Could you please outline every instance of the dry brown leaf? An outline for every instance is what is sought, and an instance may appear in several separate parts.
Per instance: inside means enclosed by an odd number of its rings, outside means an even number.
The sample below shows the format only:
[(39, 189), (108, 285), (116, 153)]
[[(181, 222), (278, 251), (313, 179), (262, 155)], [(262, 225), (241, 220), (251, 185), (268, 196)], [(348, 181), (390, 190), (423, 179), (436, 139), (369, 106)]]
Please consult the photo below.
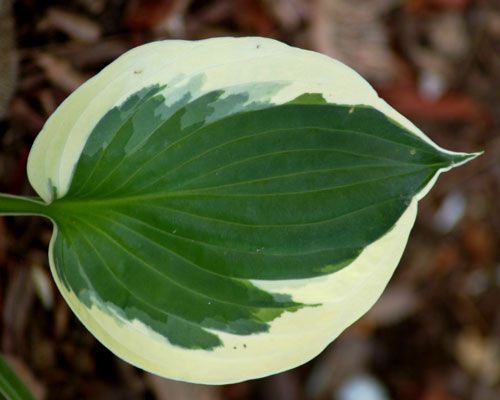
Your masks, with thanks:
[(444, 242), (436, 248), (432, 262), (432, 268), (431, 273), (437, 278), (450, 273), (460, 263), (462, 255), (460, 251), (460, 247), (455, 243), (450, 243)]
[(47, 88), (42, 88), (37, 94), (37, 96), (41, 106), (44, 112), (44, 115), (49, 116), (54, 112), (58, 105), (53, 92), (51, 89)]
[(54, 291), (52, 278), (49, 274), (41, 265), (37, 263), (33, 263), (31, 267), (31, 278), (34, 284), (35, 292), (43, 306), (47, 310), (52, 310), (54, 306)]
[(431, 120), (445, 122), (471, 122), (488, 123), (488, 118), (487, 114), (481, 105), (471, 98), (465, 95), (457, 93), (450, 93), (436, 100), (425, 98), (416, 87), (407, 85), (397, 85), (386, 87), (378, 87), (377, 90), (380, 96), (405, 116), (412, 118), (426, 120)]
[(48, 20), (51, 26), (65, 33), (72, 38), (86, 42), (96, 42), (102, 35), (101, 27), (94, 21), (80, 14), (53, 7), (51, 7), (47, 13)]
[(472, 39), (467, 27), (466, 20), (463, 14), (456, 10), (449, 10), (423, 17), (417, 17), (408, 14), (404, 14), (404, 29), (402, 37), (402, 41), (405, 48), (405, 53), (415, 67), (418, 74), (420, 90), (424, 96), (433, 99), (441, 97), (449, 88), (463, 70), (459, 66), (463, 67), (464, 63), (469, 55), (472, 43)]
[(325, 395), (347, 378), (365, 369), (372, 355), (373, 351), (372, 343), (364, 336), (351, 333), (347, 331), (325, 350), (322, 355), (318, 358), (305, 383), (305, 391), (308, 399), (324, 399)]
[(157, 400), (222, 400), (220, 389), (216, 386), (202, 385), (176, 381), (163, 378), (152, 374), (146, 373), (146, 379)]
[(56, 304), (54, 315), (54, 335), (56, 338), (60, 338), (64, 337), (68, 330), (68, 327), (71, 315), (69, 308), (66, 302), (61, 298), (59, 298)]
[(129, 50), (129, 46), (124, 41), (117, 39), (104, 39), (91, 45), (81, 43), (73, 49), (68, 49), (68, 56), (71, 60), (72, 64), (77, 68), (92, 68), (99, 67), (105, 64), (107, 64), (113, 61), (128, 50)]
[(382, 16), (396, 4), (398, 0), (380, 0), (367, 2), (358, 0), (318, 0), (313, 17), (311, 27), (311, 42), (315, 50), (324, 53), (341, 61), (352, 67), (367, 79), (377, 82), (385, 82), (394, 80), (398, 74), (396, 58), (391, 50), (387, 32), (382, 22)]
[(161, 21), (165, 19), (171, 13), (173, 5), (173, 0), (131, 0), (127, 5), (125, 20), (124, 22), (127, 27), (134, 30), (151, 30)]
[(467, 54), (470, 48), (470, 36), (467, 30), (465, 19), (463, 14), (455, 10), (452, 10), (447, 12), (443, 12), (428, 19), (428, 23), (427, 27), (430, 44), (442, 57), (448, 57), (454, 60), (462, 60)]
[(13, 100), (10, 109), (10, 116), (12, 120), (18, 123), (31, 133), (35, 134), (39, 132), (43, 126), (45, 118), (35, 110), (27, 103), (25, 99), (16, 96)]
[(493, 385), (499, 381), (500, 377), (500, 347), (498, 342), (492, 339), (483, 337), (477, 332), (473, 330), (468, 330), (460, 334), (457, 339), (456, 344), (455, 355), (462, 366), (470, 373), (474, 376), (478, 377), (488, 384)]
[(254, 34), (260, 36), (270, 36), (272, 37), (275, 32), (275, 25), (273, 20), (266, 9), (261, 2), (254, 0), (236, 0), (232, 2), (233, 10), (233, 18), (238, 24), (242, 32), (249, 35)]
[(498, 244), (498, 238), (495, 237), (495, 233), (489, 225), (483, 221), (468, 220), (464, 223), (461, 235), (462, 244), (465, 251), (473, 264), (483, 266), (488, 266), (493, 264), (497, 254)]
[(182, 38), (186, 34), (186, 30), (185, 17), (192, 0), (174, 0), (170, 11), (164, 18), (160, 19), (153, 29), (155, 33), (160, 35), (167, 34), (173, 37), (178, 38)]
[(303, 0), (263, 0), (264, 3), (281, 27), (283, 29), (288, 32), (297, 29), (308, 14), (308, 4)]
[(2, 348), (8, 352), (17, 351), (23, 347), (26, 328), (30, 319), (30, 315), (34, 300), (34, 291), (33, 284), (30, 278), (28, 269), (19, 265), (15, 265), (15, 270), (10, 276), (7, 286), (4, 305), (3, 322)]
[(36, 63), (43, 69), (48, 79), (56, 86), (68, 93), (72, 92), (82, 84), (88, 78), (81, 73), (74, 69), (68, 61), (58, 58), (46, 53), (39, 53), (35, 58)]
[(364, 317), (377, 327), (393, 325), (410, 316), (416, 312), (420, 306), (420, 299), (411, 286), (401, 284), (398, 286), (392, 286), (387, 290), (384, 293), (371, 310)]

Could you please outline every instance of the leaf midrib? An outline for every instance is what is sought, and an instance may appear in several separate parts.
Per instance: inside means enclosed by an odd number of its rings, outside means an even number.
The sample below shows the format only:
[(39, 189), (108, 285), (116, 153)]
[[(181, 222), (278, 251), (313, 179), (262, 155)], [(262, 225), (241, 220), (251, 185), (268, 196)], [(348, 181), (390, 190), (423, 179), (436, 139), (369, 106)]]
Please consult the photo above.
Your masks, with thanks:
[[(65, 211), (74, 211), (80, 208), (88, 208), (138, 203), (144, 203), (145, 201), (152, 200), (198, 196), (202, 197), (207, 196), (219, 198), (227, 197), (234, 198), (265, 197), (284, 197), (292, 195), (301, 195), (339, 190), (355, 186), (397, 178), (418, 173), (433, 167), (437, 170), (448, 165), (445, 163), (438, 163), (434, 164), (430, 164), (414, 171), (372, 179), (364, 180), (352, 183), (309, 191), (256, 194), (244, 194), (234, 193), (228, 194), (208, 192), (206, 189), (196, 189), (184, 191), (167, 191), (152, 193), (146, 193), (129, 196), (87, 199), (74, 199), (66, 197), (57, 200), (48, 206), (57, 214), (58, 210)], [(218, 185), (209, 189), (217, 189)], [(412, 165), (420, 165), (418, 164), (409, 164)]]

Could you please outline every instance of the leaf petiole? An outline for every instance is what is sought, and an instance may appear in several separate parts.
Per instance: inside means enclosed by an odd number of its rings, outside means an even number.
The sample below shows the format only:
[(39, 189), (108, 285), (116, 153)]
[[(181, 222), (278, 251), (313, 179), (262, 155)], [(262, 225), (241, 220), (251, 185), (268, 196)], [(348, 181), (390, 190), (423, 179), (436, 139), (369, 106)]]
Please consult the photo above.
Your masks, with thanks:
[(49, 216), (47, 204), (40, 199), (21, 196), (16, 196), (0, 193), (0, 215), (34, 215)]

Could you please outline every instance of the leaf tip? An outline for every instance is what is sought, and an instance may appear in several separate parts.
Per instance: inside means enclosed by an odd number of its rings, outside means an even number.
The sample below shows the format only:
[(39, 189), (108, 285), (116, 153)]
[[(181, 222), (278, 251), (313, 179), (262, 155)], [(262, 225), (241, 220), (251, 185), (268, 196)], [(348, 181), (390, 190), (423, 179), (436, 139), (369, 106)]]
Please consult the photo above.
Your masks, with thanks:
[(466, 153), (453, 153), (449, 154), (448, 158), (449, 164), (449, 168), (453, 168), (464, 164), (478, 157), (484, 153), (484, 151), (478, 151), (480, 152)]

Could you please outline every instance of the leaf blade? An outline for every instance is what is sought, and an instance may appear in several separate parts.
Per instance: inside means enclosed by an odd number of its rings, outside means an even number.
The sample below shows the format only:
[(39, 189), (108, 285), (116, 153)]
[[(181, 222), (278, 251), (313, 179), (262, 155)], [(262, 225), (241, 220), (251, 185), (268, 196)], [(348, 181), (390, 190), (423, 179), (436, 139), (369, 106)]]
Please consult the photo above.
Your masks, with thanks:
[[(176, 65), (164, 73), (159, 66), (126, 85), (127, 62), (119, 64), (113, 85), (105, 85), (99, 77), (94, 81), (102, 101), (89, 105), (82, 95), (83, 115), (94, 118), (93, 126), (68, 112), (70, 131), (66, 138), (57, 136), (53, 143), (65, 143), (60, 157), (45, 164), (51, 195), (50, 213), (59, 230), (51, 250), (51, 264), (62, 293), (83, 321), (112, 350), (143, 367), (168, 376), (200, 382), (226, 382), (260, 375), (294, 365), (309, 358), (372, 304), (395, 267), (415, 217), (416, 203), (441, 172), (468, 157), (441, 150), (376, 96), (371, 88), (349, 69), (324, 57), (258, 38), (213, 40), (183, 47), (177, 61), (189, 73), (175, 77)], [(203, 366), (177, 373), (159, 363), (156, 352), (180, 361), (195, 359), (217, 364), (220, 377)], [(321, 341), (305, 354), (289, 347), (300, 343), (300, 336)], [(205, 55), (197, 71), (188, 66), (189, 49)], [(266, 358), (266, 365), (247, 367), (247, 361)], [(297, 334), (303, 317), (312, 328)], [(268, 53), (278, 50), (270, 58), (259, 55), (262, 42)], [(140, 335), (149, 346), (141, 357)], [(208, 53), (219, 48), (221, 59), (217, 61)], [(270, 364), (268, 350), (281, 361)], [(252, 347), (252, 354), (240, 354), (247, 344)], [(34, 180), (38, 191), (43, 185), (43, 179)], [(109, 334), (128, 339), (122, 344)], [(334, 298), (346, 309), (333, 306)], [(294, 68), (284, 69), (286, 59)], [(236, 48), (241, 43), (248, 55)], [(335, 326), (324, 327), (329, 319)], [(393, 254), (383, 253), (392, 246)], [(71, 161), (66, 169), (62, 160)]]
[[(155, 169), (148, 184), (129, 188), (130, 197), (117, 194), (132, 180), (125, 174), (113, 174), (123, 164), (120, 156), (134, 132), (121, 130), (134, 115), (134, 102), (140, 107), (158, 107), (158, 103), (140, 102), (141, 94), (133, 95), (123, 105), (107, 113), (111, 120), (121, 121), (113, 132), (105, 118), (97, 125), (84, 150), (75, 171), (75, 179), (66, 196), (52, 203), (53, 210), (60, 210), (58, 223), (63, 227), (69, 223), (68, 216), (81, 227), (86, 226), (77, 236), (86, 242), (85, 254), (94, 253), (94, 257), (81, 264), (107, 264), (106, 257), (135, 277), (122, 283), (112, 268), (107, 267), (123, 290), (117, 288), (114, 303), (131, 304), (142, 312), (133, 316), (140, 321), (151, 309), (168, 310), (178, 318), (185, 317), (204, 328), (245, 335), (269, 330), (268, 322), (280, 316), (283, 311), (293, 312), (305, 305), (289, 302), (285, 308), (274, 300), (281, 294), (271, 294), (272, 303), (268, 306), (282, 311), (269, 314), (269, 320), (261, 320), (258, 313), (247, 313), (209, 297), (208, 306), (187, 286), (178, 287), (180, 263), (162, 256), (145, 260), (137, 256), (142, 246), (150, 252), (153, 243), (168, 248), (177, 247), (176, 253), (201, 270), (238, 279), (304, 279), (331, 273), (348, 264), (359, 255), (362, 249), (379, 238), (396, 223), (411, 199), (446, 162), (439, 152), (403, 131), (382, 114), (363, 106), (358, 112), (368, 112), (371, 119), (360, 127), (364, 131), (340, 129), (359, 108), (324, 104), (264, 104), (257, 110), (226, 115), (212, 121), (213, 110), (220, 108), (219, 101), (228, 101), (220, 91), (187, 102), (176, 111), (150, 125), (150, 132), (143, 132), (147, 137), (172, 135), (172, 131), (157, 130), (159, 126), (171, 125), (180, 130), (179, 137), (164, 148), (149, 144), (151, 151), (135, 151), (128, 162), (138, 177), (146, 164)], [(228, 163), (233, 171), (245, 171), (241, 162), (245, 151), (258, 158), (266, 157), (264, 164), (252, 170), (264, 171), (264, 176), (275, 169), (274, 161), (290, 146), (298, 152), (285, 152), (287, 172), (301, 159), (296, 157), (312, 145), (317, 145), (318, 150), (336, 153), (340, 149), (360, 149), (376, 158), (393, 166), (387, 174), (376, 178), (364, 179), (363, 175), (370, 175), (371, 167), (356, 175), (345, 169), (340, 184), (323, 188), (313, 188), (310, 181), (303, 181), (304, 191), (242, 192), (242, 184), (261, 191), (260, 182), (236, 181), (230, 189), (223, 185), (179, 191), (179, 186), (169, 178), (174, 172), (180, 182), (193, 182), (193, 174), (210, 174), (215, 171), (203, 165), (194, 166), (190, 175), (180, 174), (179, 169), (211, 153), (215, 154), (211, 162), (219, 172), (225, 170)], [(218, 150), (249, 137), (261, 146), (243, 145), (239, 152)], [(172, 277), (160, 273), (157, 278), (146, 274), (145, 269), (155, 273), (171, 269), (165, 262), (175, 265)], [(360, 152), (349, 151), (353, 156), (346, 165), (358, 167)], [(85, 182), (92, 182), (87, 176), (101, 175), (93, 187), (85, 191)], [(205, 241), (217, 238), (224, 247), (206, 247)], [(263, 143), (262, 135), (277, 133), (278, 139)], [(363, 141), (373, 136), (381, 149), (378, 153), (372, 144)], [(156, 293), (156, 305), (147, 302), (148, 292)], [(97, 290), (99, 297), (110, 300), (111, 292)], [(174, 211), (185, 213), (194, 220), (188, 223)], [(125, 109), (128, 117), (116, 118), (116, 110)], [(156, 87), (141, 89), (141, 93), (158, 93)], [(149, 230), (148, 236), (143, 233), (156, 223), (160, 232)], [(181, 230), (167, 239), (163, 232)], [(227, 215), (237, 223), (229, 229)], [(181, 237), (189, 243), (190, 249), (178, 242)], [(165, 162), (177, 164), (177, 168), (165, 168)], [(223, 285), (219, 277), (214, 283), (219, 290)], [(176, 297), (190, 300), (181, 304), (175, 302)], [(145, 225), (132, 224), (128, 215)], [(371, 125), (371, 120), (377, 120), (386, 126)], [(361, 228), (371, 218), (372, 228)], [(315, 126), (325, 126), (317, 136)], [(263, 295), (253, 287), (252, 296)], [(294, 188), (300, 187), (300, 181), (293, 180)], [(301, 161), (299, 171), (309, 164)], [(170, 157), (159, 157), (170, 150)], [(148, 147), (148, 139), (143, 139), (144, 147)], [(410, 166), (410, 172), (398, 170)], [(141, 280), (149, 282), (146, 290)], [(90, 284), (86, 290), (97, 291)], [(364, 138), (357, 142), (352, 135)], [(290, 118), (290, 107), (296, 117)], [(270, 148), (273, 156), (266, 158)], [(244, 93), (234, 101), (246, 97)], [(344, 234), (347, 240), (338, 240)], [(99, 279), (95, 274), (91, 281)], [(205, 224), (203, 218), (211, 219)]]

